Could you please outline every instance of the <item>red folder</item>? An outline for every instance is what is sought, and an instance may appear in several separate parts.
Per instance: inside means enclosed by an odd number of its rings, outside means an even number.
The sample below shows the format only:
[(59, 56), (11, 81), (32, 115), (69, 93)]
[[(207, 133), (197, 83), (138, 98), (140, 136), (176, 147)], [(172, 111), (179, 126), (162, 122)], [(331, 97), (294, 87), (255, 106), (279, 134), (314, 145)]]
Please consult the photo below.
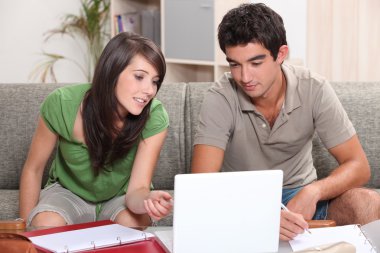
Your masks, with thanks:
[[(107, 252), (118, 253), (120, 252), (127, 253), (131, 252), (136, 253), (169, 253), (165, 246), (155, 237), (150, 237), (145, 240), (136, 242), (103, 248), (96, 249), (83, 251), (84, 252), (100, 252), (104, 253)], [(113, 222), (108, 220), (103, 221), (99, 221), (79, 224), (69, 225), (64, 226), (45, 229), (31, 231), (22, 233), (27, 237), (31, 237), (62, 232), (75, 230), (93, 227), (106, 225), (113, 224)], [(36, 245), (37, 251), (43, 253), (49, 253), (49, 251)]]

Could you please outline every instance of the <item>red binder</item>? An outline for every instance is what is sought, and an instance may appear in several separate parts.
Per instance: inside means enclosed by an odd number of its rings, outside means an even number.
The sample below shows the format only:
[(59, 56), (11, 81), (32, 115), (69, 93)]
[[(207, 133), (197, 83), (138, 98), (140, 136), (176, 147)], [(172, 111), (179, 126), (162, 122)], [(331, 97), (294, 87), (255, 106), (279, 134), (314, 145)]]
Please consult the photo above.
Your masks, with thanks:
[[(169, 252), (159, 239), (155, 237), (149, 237), (142, 241), (125, 244), (103, 248), (96, 249), (83, 251), (84, 252), (99, 252), (104, 253), (108, 252), (117, 253), (121, 252), (126, 253), (132, 252), (135, 253), (169, 253)], [(64, 226), (46, 229), (31, 231), (22, 233), (27, 237), (31, 237), (50, 234), (81, 229), (112, 224), (114, 222), (107, 220), (103, 221), (100, 221), (78, 224)], [(52, 251), (50, 251), (35, 245), (38, 251), (42, 253), (48, 253)]]

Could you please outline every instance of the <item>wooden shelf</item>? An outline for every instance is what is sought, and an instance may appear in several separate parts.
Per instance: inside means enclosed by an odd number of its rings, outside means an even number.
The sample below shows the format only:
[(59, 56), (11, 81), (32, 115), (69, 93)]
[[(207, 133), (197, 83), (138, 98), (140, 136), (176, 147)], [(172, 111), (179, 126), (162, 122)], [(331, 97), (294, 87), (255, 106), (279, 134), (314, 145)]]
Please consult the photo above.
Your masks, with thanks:
[[(219, 48), (217, 40), (217, 27), (225, 13), (230, 9), (249, 1), (237, 0), (231, 0), (227, 1), (221, 0), (117, 0), (111, 0), (111, 28), (114, 36), (116, 33), (116, 25), (114, 17), (127, 12), (138, 12), (151, 9), (159, 10), (160, 16), (160, 44), (167, 61), (167, 74), (165, 78), (165, 82), (205, 82), (218, 80), (225, 71), (229, 71), (225, 56)], [(197, 24), (202, 17), (206, 20), (204, 25)], [(209, 39), (204, 42), (202, 40), (207, 35)], [(199, 11), (199, 15), (192, 13)], [(196, 16), (198, 20), (191, 20)], [(209, 60), (199, 59), (197, 58), (206, 58)], [(204, 49), (204, 53), (200, 52)]]

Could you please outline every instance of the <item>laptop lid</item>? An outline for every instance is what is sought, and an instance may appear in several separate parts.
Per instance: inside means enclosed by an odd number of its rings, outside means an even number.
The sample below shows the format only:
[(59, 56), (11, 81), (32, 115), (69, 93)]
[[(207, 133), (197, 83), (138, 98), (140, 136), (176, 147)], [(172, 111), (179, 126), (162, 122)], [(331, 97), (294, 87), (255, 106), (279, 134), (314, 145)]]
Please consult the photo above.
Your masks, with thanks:
[(267, 170), (265, 171), (250, 171), (194, 174), (180, 174), (175, 176), (173, 222), (173, 253), (226, 253), (237, 252), (241, 253), (264, 252), (277, 252), (279, 244), (280, 210), (283, 176), (283, 172), (279, 170)]

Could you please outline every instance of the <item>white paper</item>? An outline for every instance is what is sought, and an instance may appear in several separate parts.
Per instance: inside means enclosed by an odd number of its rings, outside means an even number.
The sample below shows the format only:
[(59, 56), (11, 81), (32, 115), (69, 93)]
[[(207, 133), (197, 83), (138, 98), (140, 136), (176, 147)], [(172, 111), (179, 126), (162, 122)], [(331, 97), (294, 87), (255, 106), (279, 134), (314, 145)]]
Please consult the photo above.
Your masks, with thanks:
[(120, 244), (124, 244), (143, 240), (148, 237), (153, 237), (153, 234), (130, 228), (117, 224), (110, 224), (112, 225), (107, 225), (76, 230), (31, 237), (28, 238), (35, 244), (54, 252), (75, 252), (79, 251), (112, 246)]
[(369, 242), (360, 229), (357, 225), (347, 225), (345, 226), (330, 227), (322, 228), (318, 228), (310, 229), (311, 234), (305, 233), (298, 235), (295, 239), (290, 241), (290, 244), (293, 250), (294, 251), (298, 251), (327, 244), (337, 243), (343, 241), (353, 244), (356, 248), (356, 253), (370, 253), (372, 248)]

